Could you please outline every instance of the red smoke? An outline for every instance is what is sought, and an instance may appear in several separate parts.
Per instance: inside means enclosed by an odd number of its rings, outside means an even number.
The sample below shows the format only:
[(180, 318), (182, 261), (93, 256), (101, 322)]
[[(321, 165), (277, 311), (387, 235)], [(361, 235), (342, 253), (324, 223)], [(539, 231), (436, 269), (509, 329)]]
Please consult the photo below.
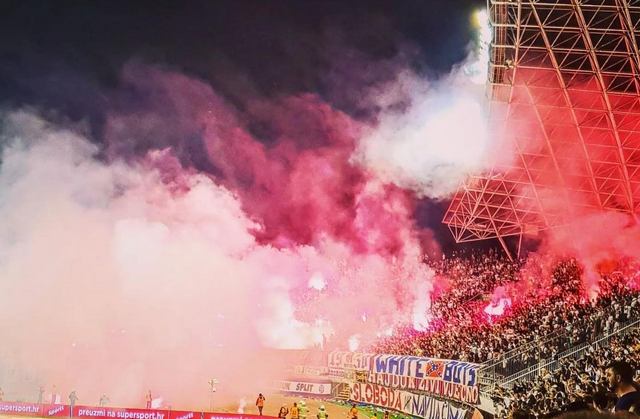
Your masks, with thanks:
[[(29, 370), (37, 378), (29, 386), (53, 382), (98, 394), (104, 391), (99, 385), (117, 386), (122, 376), (126, 385), (113, 396), (130, 402), (155, 382), (177, 403), (193, 405), (202, 399), (198, 394), (213, 373), (227, 385), (227, 398), (258, 390), (245, 382), (261, 367), (253, 364), (265, 346), (302, 349), (330, 338), (332, 346), (362, 343), (397, 324), (412, 322), (418, 328), (427, 328), (434, 274), (421, 260), (426, 247), (438, 247), (414, 223), (415, 194), (442, 197), (452, 190), (439, 184), (443, 178), (454, 185), (467, 168), (482, 168), (489, 143), (465, 147), (473, 130), (467, 126), (450, 139), (446, 127), (467, 121), (461, 112), (473, 112), (473, 121), (481, 120), (481, 108), (470, 93), (450, 100), (448, 89), (440, 88), (435, 98), (400, 101), (407, 115), (397, 109), (376, 119), (384, 129), (358, 121), (308, 93), (269, 100), (254, 99), (233, 107), (207, 84), (185, 75), (134, 64), (124, 70), (122, 91), (115, 95), (105, 124), (106, 158), (84, 136), (49, 126), (35, 117), (17, 117), (18, 137), (28, 145), (7, 147), (2, 157), (0, 216), (4, 221), (0, 245), (0, 274), (7, 279), (1, 293), (22, 305), (0, 304), (0, 315), (13, 316), (8, 324), (15, 328), (17, 314), (29, 319), (20, 332), (0, 330), (4, 336), (14, 336), (4, 344), (7, 362)], [(532, 162), (547, 209), (583, 221), (550, 233), (540, 251), (521, 273), (522, 280), (503, 294), (515, 302), (533, 288), (543, 297), (551, 287), (549, 274), (558, 255), (577, 256), (589, 274), (604, 260), (638, 256), (638, 229), (621, 213), (588, 212), (566, 204), (570, 191), (580, 190), (583, 166), (567, 158), (581, 150), (563, 125), (550, 140), (563, 152), (562, 171), (578, 174), (560, 183), (544, 161)], [(520, 114), (529, 129), (517, 130), (519, 145), (534, 154), (547, 146), (529, 109)], [(45, 346), (69, 360), (62, 366), (47, 363)], [(272, 363), (252, 385), (263, 384), (280, 372)], [(422, 111), (439, 110), (425, 126)], [(59, 307), (69, 294), (75, 295), (75, 305)], [(484, 142), (492, 139), (485, 131), (477, 134)], [(429, 96), (430, 89), (421, 85), (419, 93)], [(375, 143), (372, 150), (361, 146), (368, 140)], [(412, 171), (398, 170), (409, 160)], [(52, 327), (53, 322), (70, 325), (65, 328)], [(32, 329), (39, 340), (29, 341)], [(402, 128), (402, 138), (396, 138), (397, 127)], [(404, 86), (416, 87), (415, 79)]]
[[(149, 387), (174, 405), (191, 406), (201, 403), (208, 379), (217, 378), (222, 382), (217, 398), (229, 402), (261, 390), (283, 370), (278, 362), (259, 367), (266, 348), (304, 348), (328, 342), (336, 346), (365, 342), (398, 323), (425, 322), (433, 282), (431, 270), (423, 263), (421, 243), (428, 236), (414, 226), (412, 194), (381, 180), (351, 158), (361, 135), (362, 125), (313, 95), (301, 95), (270, 101), (254, 101), (240, 111), (223, 100), (204, 82), (179, 74), (133, 64), (124, 70), (122, 91), (115, 95), (105, 125), (106, 151), (92, 143), (81, 127), (60, 127), (26, 112), (8, 115), (0, 176), (2, 187), (0, 259), (1, 294), (8, 298), (0, 307), (0, 315), (21, 317), (21, 333), (0, 329), (10, 339), (4, 343), (0, 368), (8, 364), (30, 376), (11, 378), (6, 397), (26, 397), (41, 385), (57, 384), (66, 393), (76, 388), (84, 401), (106, 392), (115, 403), (133, 404)], [(65, 362), (51, 365), (46, 353), (63, 354)]]
[(412, 203), (408, 194), (391, 185), (372, 185), (375, 179), (350, 161), (360, 129), (359, 125), (344, 113), (333, 109), (313, 94), (281, 99), (278, 103), (259, 103), (254, 106), (258, 119), (270, 122), (271, 143), (266, 146), (251, 136), (241, 127), (220, 126), (216, 112), (200, 114), (204, 124), (204, 139), (211, 162), (222, 171), (225, 184), (240, 194), (245, 209), (256, 216), (265, 226), (259, 238), (282, 246), (288, 243), (313, 244), (320, 238), (329, 236), (349, 244), (357, 252), (395, 255), (403, 248), (403, 234), (412, 229), (411, 210)]
[[(584, 77), (579, 79), (566, 77), (563, 81), (568, 89), (565, 96), (555, 71), (548, 69), (518, 69), (509, 106), (510, 112), (507, 125), (520, 154), (512, 168), (506, 171), (504, 178), (521, 183), (514, 193), (533, 202), (535, 210), (545, 216), (550, 228), (542, 233), (540, 246), (536, 254), (530, 256), (519, 283), (512, 287), (511, 297), (514, 301), (526, 294), (526, 290), (535, 290), (543, 296), (550, 288), (549, 279), (554, 266), (561, 259), (575, 258), (581, 269), (585, 296), (593, 297), (599, 293), (598, 281), (602, 272), (611, 271), (611, 265), (623, 260), (637, 260), (640, 256), (640, 229), (637, 224), (634, 203), (640, 202), (640, 174), (638, 170), (640, 113), (637, 106), (637, 99), (621, 92), (607, 91), (611, 113), (604, 101), (597, 79)], [(620, 153), (615, 135), (616, 130), (623, 149)]]
[[(126, 152), (129, 138), (140, 138), (155, 141), (154, 147), (168, 146), (167, 133), (173, 133), (179, 144), (172, 145), (179, 155), (191, 135), (201, 136), (208, 161), (213, 165), (217, 181), (239, 195), (244, 209), (263, 226), (256, 234), (261, 242), (274, 244), (279, 247), (315, 243), (326, 236), (348, 243), (355, 252), (395, 255), (401, 252), (406, 238), (415, 235), (412, 216), (413, 200), (410, 194), (391, 184), (382, 185), (364, 168), (350, 160), (362, 132), (362, 126), (344, 113), (334, 109), (313, 94), (282, 98), (276, 101), (252, 101), (245, 116), (240, 116), (204, 83), (175, 73), (168, 73), (145, 67), (131, 66), (125, 72), (125, 80), (153, 97), (153, 102), (140, 115), (114, 115), (109, 122), (107, 132), (112, 153), (116, 156)], [(245, 122), (265, 126), (266, 138), (258, 139), (251, 134)], [(171, 123), (162, 124), (160, 117), (171, 114)]]

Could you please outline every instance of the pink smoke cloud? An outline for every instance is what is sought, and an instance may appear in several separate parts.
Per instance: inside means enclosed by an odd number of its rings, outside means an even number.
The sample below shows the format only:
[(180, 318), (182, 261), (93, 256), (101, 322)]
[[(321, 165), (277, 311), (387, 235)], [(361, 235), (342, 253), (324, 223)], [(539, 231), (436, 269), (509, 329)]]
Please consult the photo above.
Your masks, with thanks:
[[(171, 405), (200, 406), (206, 399), (206, 383), (213, 375), (221, 381), (218, 399), (231, 401), (264, 389), (268, 382), (282, 374), (284, 360), (265, 363), (269, 348), (305, 348), (328, 340), (343, 346), (356, 329), (365, 341), (383, 329), (411, 319), (410, 308), (430, 292), (431, 272), (422, 264), (420, 244), (412, 218), (412, 198), (396, 186), (384, 184), (348, 163), (348, 146), (293, 151), (282, 143), (269, 150), (250, 136), (221, 110), (222, 127), (202, 126), (212, 161), (230, 164), (220, 179), (182, 166), (169, 148), (148, 152), (144, 158), (99, 160), (97, 147), (89, 142), (79, 129), (63, 129), (25, 112), (6, 117), (7, 145), (3, 151), (0, 181), (3, 185), (1, 213), (4, 240), (0, 246), (2, 282), (4, 335), (11, 337), (2, 348), (3, 362), (24, 373), (6, 385), (8, 393), (27, 397), (41, 385), (78, 390), (84, 400), (97, 399), (103, 392), (120, 404), (137, 404), (149, 387)], [(111, 152), (121, 146), (114, 138), (135, 138), (146, 125), (144, 114), (134, 119), (116, 116), (109, 124)], [(320, 106), (320, 126), (348, 118)], [(307, 287), (310, 279), (320, 271), (327, 286), (320, 290)], [(313, 98), (300, 98), (314, 110), (319, 106)], [(227, 148), (216, 142), (224, 134), (232, 146)], [(338, 145), (349, 141), (336, 136)]]
[[(386, 176), (358, 154), (377, 128), (351, 118), (312, 94), (248, 101), (241, 110), (228, 103), (205, 82), (183, 74), (134, 63), (124, 67), (121, 92), (115, 96), (104, 127), (105, 150), (93, 144), (83, 128), (55, 126), (26, 111), (5, 117), (0, 200), (0, 278), (0, 315), (7, 320), (0, 328), (7, 340), (0, 351), (3, 362), (22, 373), (5, 392), (27, 398), (42, 384), (77, 390), (83, 401), (107, 392), (113, 402), (136, 405), (148, 389), (174, 406), (200, 406), (207, 401), (207, 380), (220, 379), (217, 398), (230, 401), (253, 395), (281, 375), (285, 358), (273, 355), (272, 349), (302, 349), (328, 341), (333, 346), (364, 345), (394, 325), (412, 323), (421, 330), (427, 327), (435, 274), (423, 263), (423, 249), (438, 250), (428, 231), (417, 228), (413, 215), (416, 193), (439, 197), (451, 190), (408, 190), (409, 184)], [(457, 165), (456, 150), (431, 148), (428, 163)], [(409, 173), (422, 185), (440, 185), (442, 172)], [(423, 131), (409, 125), (398, 139), (418, 139)], [(475, 168), (482, 151), (466, 157), (464, 170)], [(405, 154), (419, 156), (419, 141), (406, 147)], [(321, 276), (323, 286), (309, 287), (310, 281)], [(408, 115), (420, 115), (420, 106)], [(428, 98), (415, 103), (434, 103)]]

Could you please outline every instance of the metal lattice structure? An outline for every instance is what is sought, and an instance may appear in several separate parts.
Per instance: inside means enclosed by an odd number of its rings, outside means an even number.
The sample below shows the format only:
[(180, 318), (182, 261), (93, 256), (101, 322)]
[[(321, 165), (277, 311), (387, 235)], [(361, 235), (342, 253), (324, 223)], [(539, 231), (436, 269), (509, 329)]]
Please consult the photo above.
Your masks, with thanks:
[(533, 233), (565, 223), (570, 215), (582, 210), (615, 210), (635, 214), (640, 208), (640, 0), (489, 0), (488, 5), (493, 34), (490, 52), (488, 91), (493, 135), (500, 136), (514, 149), (516, 158), (508, 163), (496, 166), (491, 173), (469, 178), (456, 193), (444, 218), (457, 242), (499, 238), (504, 247), (503, 237)]

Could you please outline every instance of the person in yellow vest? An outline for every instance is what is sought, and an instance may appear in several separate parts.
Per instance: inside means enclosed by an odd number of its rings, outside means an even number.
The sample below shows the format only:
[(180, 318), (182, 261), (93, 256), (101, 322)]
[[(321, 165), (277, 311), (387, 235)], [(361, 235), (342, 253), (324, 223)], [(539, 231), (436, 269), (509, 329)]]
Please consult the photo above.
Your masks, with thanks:
[(308, 409), (304, 400), (301, 400), (300, 403), (299, 413), (300, 419), (307, 419)]
[(266, 400), (262, 393), (259, 393), (258, 397), (256, 401), (256, 405), (259, 411), (259, 415), (262, 416), (262, 413), (264, 405), (265, 400)]
[(325, 409), (325, 405), (321, 405), (317, 414), (317, 419), (327, 419), (329, 416)]
[(358, 419), (358, 411), (356, 407), (356, 404), (352, 404), (352, 406), (350, 410), (349, 411), (349, 419)]
[(292, 407), (290, 410), (291, 415), (291, 419), (299, 419), (299, 409), (296, 402), (294, 402)]

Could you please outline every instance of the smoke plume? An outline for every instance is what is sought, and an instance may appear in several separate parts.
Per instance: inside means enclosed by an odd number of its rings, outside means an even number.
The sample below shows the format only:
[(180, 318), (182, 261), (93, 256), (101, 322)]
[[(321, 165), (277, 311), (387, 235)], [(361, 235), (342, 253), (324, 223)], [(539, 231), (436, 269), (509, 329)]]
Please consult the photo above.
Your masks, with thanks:
[(490, 145), (477, 86), (461, 79), (463, 70), (436, 82), (427, 82), (404, 70), (394, 82), (377, 85), (362, 95), (380, 110), (373, 123), (360, 121), (329, 105), (317, 94), (303, 93), (271, 99), (254, 98), (234, 107), (202, 79), (133, 61), (124, 67), (118, 89), (104, 93), (108, 103), (99, 135), (80, 124), (47, 120), (36, 111), (14, 110), (3, 115), (1, 125), (0, 214), (0, 333), (5, 337), (0, 352), (0, 369), (8, 398), (34, 399), (39, 385), (77, 392), (81, 402), (90, 404), (105, 392), (116, 405), (139, 405), (147, 389), (169, 406), (207, 407), (208, 380), (219, 379), (217, 400), (236, 401), (268, 388), (269, 381), (280, 376), (287, 358), (271, 351), (328, 345), (344, 347), (364, 344), (402, 322), (423, 330), (429, 323), (429, 297), (435, 285), (433, 272), (422, 262), (421, 232), (413, 217), (416, 195), (445, 198), (467, 172), (483, 170)]

